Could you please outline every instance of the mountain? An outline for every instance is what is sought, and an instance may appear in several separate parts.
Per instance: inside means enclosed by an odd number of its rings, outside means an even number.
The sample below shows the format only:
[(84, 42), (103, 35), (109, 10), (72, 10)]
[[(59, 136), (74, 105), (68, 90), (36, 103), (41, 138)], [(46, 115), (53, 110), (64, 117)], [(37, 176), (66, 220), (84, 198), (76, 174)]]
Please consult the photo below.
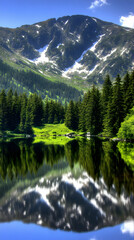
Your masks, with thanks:
[(0, 27), (0, 58), (5, 62), (15, 68), (20, 69), (31, 70), (50, 80), (57, 81), (70, 85), (79, 89), (85, 89), (93, 83), (98, 84), (102, 84), (107, 73), (114, 79), (118, 73), (122, 76), (128, 71), (132, 70), (134, 66), (134, 29), (126, 28), (107, 22), (102, 21), (96, 18), (80, 15), (75, 15), (73, 16), (67, 16), (56, 19), (50, 19), (46, 21), (33, 24), (34, 25), (25, 25), (15, 29), (4, 28)]

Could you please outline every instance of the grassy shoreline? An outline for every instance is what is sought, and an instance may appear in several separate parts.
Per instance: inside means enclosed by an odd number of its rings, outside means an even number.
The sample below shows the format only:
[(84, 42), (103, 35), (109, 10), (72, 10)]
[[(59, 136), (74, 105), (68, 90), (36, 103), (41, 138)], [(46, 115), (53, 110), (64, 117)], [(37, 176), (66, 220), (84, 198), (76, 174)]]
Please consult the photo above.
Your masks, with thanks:
[(33, 127), (34, 136), (35, 135), (37, 136), (35, 137), (42, 136), (62, 136), (70, 133), (74, 133), (74, 134), (78, 133), (78, 132), (70, 130), (68, 127), (66, 127), (64, 123), (62, 124), (46, 124), (42, 127)]
[[(74, 138), (85, 136), (89, 137), (86, 135), (86, 133), (78, 131), (74, 131), (65, 126), (65, 124), (64, 123), (60, 124), (45, 124), (44, 126), (38, 127), (33, 127), (33, 134), (31, 135), (27, 134), (17, 133), (9, 131), (6, 131), (0, 134), (1, 139), (7, 139), (28, 138), (32, 138), (34, 139), (34, 143), (41, 142), (43, 142), (47, 144), (51, 142), (52, 144), (57, 142), (57, 144), (61, 144), (60, 143), (64, 145), (66, 143), (72, 139), (69, 140), (69, 137), (76, 137)], [(99, 137), (99, 138), (104, 139), (116, 141), (127, 141), (124, 139), (120, 139), (116, 137), (107, 137), (102, 135), (104, 134), (100, 134), (96, 136), (93, 137)], [(132, 138), (130, 141), (134, 141)], [(89, 136), (90, 138), (90, 134)], [(94, 136), (91, 136), (92, 137)]]

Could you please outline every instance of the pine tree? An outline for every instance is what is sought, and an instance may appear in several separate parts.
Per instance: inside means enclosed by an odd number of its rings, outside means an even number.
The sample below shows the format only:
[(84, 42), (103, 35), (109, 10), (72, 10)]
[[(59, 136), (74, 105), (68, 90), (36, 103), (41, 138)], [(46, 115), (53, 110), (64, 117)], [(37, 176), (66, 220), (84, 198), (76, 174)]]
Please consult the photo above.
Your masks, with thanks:
[(10, 89), (7, 94), (7, 98), (6, 96), (7, 102), (7, 129), (12, 131), (13, 129), (14, 131), (14, 124), (13, 126), (14, 122), (14, 118), (13, 105), (13, 93), (12, 89)]
[(103, 132), (105, 136), (113, 136), (113, 122), (114, 110), (112, 106), (112, 95), (109, 99), (107, 107), (106, 113), (103, 120)]
[(54, 122), (54, 118), (56, 111), (54, 104), (54, 101), (51, 100), (49, 103), (49, 107), (48, 116), (48, 123), (51, 124)]
[(86, 125), (87, 120), (90, 114), (90, 112), (88, 108), (87, 108), (89, 105), (90, 95), (90, 91), (89, 91), (85, 94), (84, 95), (84, 96), (83, 100), (80, 105), (79, 110), (79, 124), (78, 129), (83, 132), (85, 132), (87, 128)]
[(124, 117), (124, 112), (123, 95), (121, 83), (121, 79), (119, 75), (117, 75), (113, 89), (113, 96), (112, 103), (112, 107), (114, 111), (113, 114), (114, 114), (113, 117), (113, 134), (116, 134), (117, 133), (119, 128), (120, 128), (121, 122), (123, 121)]
[(27, 134), (32, 134), (33, 133), (32, 128), (32, 122), (33, 124), (31, 113), (32, 115), (31, 108), (31, 99), (29, 98), (27, 102), (26, 110), (26, 114), (24, 128), (24, 132)]
[(124, 109), (123, 94), (121, 82), (121, 79), (119, 75), (117, 75), (113, 88), (113, 92), (112, 96), (109, 101), (107, 110), (104, 121), (104, 133), (108, 135), (106, 136), (115, 136), (119, 129), (122, 121), (123, 121), (124, 117)]
[(67, 110), (65, 116), (65, 125), (69, 128), (73, 130), (75, 130), (75, 126), (74, 111), (74, 102), (71, 100), (69, 103), (68, 108), (67, 106)]
[(93, 86), (91, 91), (87, 106), (86, 113), (86, 130), (92, 134), (99, 134), (97, 133), (101, 132), (102, 128), (102, 122), (101, 109), (102, 111), (101, 104), (101, 97), (98, 89)]
[(5, 90), (2, 90), (1, 94), (0, 92), (0, 131), (2, 131), (2, 132), (6, 130), (7, 128), (7, 106), (6, 97)]
[(25, 93), (23, 94), (22, 95), (20, 101), (21, 99), (21, 107), (20, 118), (19, 131), (23, 133), (25, 133), (25, 129), (26, 115), (26, 111), (27, 101), (27, 97)]
[(80, 105), (79, 110), (79, 120), (78, 129), (83, 132), (86, 132), (85, 115), (85, 113), (86, 109), (84, 104), (84, 100)]
[(44, 120), (44, 107), (43, 102), (40, 96), (39, 97), (36, 93), (30, 96), (30, 101), (29, 105), (32, 107), (28, 107), (32, 110), (31, 111), (32, 125), (35, 126), (41, 126)]
[(20, 116), (21, 106), (20, 99), (16, 91), (15, 92), (13, 98), (13, 107), (12, 105), (13, 113), (13, 130), (17, 130), (19, 126), (20, 120)]
[(46, 99), (44, 109), (44, 123), (48, 123), (48, 118), (49, 110), (49, 106), (48, 99)]
[(132, 99), (130, 108), (132, 108), (134, 105), (134, 69), (130, 75), (130, 83), (131, 95)]
[(124, 78), (123, 81), (122, 89), (123, 91), (124, 107), (124, 112), (126, 116), (129, 111), (131, 107), (132, 101), (131, 86), (130, 76), (129, 73), (127, 73)]
[(54, 116), (54, 122), (52, 123), (57, 124), (58, 124), (58, 118), (56, 114)]
[(107, 75), (104, 82), (102, 92), (102, 101), (103, 113), (103, 117), (106, 113), (107, 108), (109, 100), (109, 99), (112, 93), (112, 84), (110, 78), (110, 77), (111, 76)]
[(75, 102), (74, 105), (74, 119), (73, 128), (74, 130), (78, 130), (79, 120), (79, 114), (80, 102)]

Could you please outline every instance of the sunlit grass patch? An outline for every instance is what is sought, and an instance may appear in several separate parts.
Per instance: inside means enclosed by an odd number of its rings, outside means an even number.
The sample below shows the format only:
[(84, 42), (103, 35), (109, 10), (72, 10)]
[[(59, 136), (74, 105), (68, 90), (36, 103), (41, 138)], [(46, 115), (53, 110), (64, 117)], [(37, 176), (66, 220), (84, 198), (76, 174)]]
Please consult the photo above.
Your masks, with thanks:
[(71, 132), (75, 132), (66, 127), (64, 123), (62, 124), (46, 124), (42, 127), (37, 127), (39, 128), (33, 127), (34, 135), (35, 133), (36, 137), (45, 136), (53, 136), (58, 135), (56, 136), (63, 135), (64, 135)]

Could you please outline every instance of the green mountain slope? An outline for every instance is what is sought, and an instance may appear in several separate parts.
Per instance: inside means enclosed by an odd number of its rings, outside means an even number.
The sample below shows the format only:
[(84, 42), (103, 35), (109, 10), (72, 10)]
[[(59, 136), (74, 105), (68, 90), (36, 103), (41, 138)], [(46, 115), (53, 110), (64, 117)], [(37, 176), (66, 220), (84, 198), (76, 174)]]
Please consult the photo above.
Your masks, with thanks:
[(12, 67), (0, 60), (0, 89), (4, 89), (9, 90), (9, 88), (12, 88), (13, 90), (17, 90), (18, 93), (21, 93), (25, 91), (27, 94), (31, 93), (36, 92), (41, 95), (43, 99), (47, 97), (50, 98), (58, 100), (62, 102), (68, 101), (71, 99), (79, 100), (77, 99), (81, 96), (82, 92), (80, 92), (76, 89), (66, 85), (67, 84), (62, 83), (49, 81), (49, 80), (33, 71), (27, 70), (18, 70)]

